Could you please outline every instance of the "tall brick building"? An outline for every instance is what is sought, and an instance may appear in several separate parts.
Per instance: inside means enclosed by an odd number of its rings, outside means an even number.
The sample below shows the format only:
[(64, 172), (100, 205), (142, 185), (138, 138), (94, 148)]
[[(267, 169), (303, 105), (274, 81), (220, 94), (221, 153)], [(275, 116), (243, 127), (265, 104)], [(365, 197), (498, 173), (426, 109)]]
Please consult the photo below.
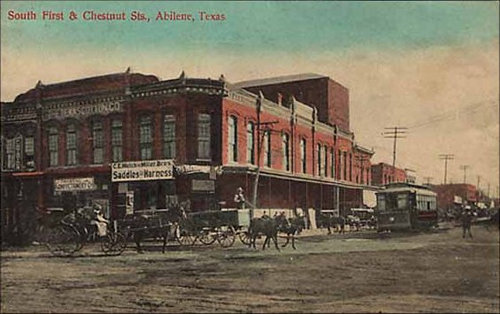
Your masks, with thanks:
[(382, 186), (380, 185), (385, 185), (391, 183), (403, 182), (407, 182), (407, 175), (405, 170), (395, 167), (386, 163), (380, 163), (371, 166), (371, 170), (372, 184)]
[(349, 129), (349, 90), (327, 77), (308, 74), (232, 84), (221, 78), (216, 80), (181, 77), (163, 81), (154, 76), (127, 72), (46, 85), (40, 82), (32, 89), (20, 95), (12, 102), (2, 104), (2, 225), (13, 229), (29, 208), (59, 207), (69, 209), (94, 201), (103, 204), (109, 216), (116, 218), (136, 209), (163, 208), (172, 203), (190, 199), (192, 210), (214, 209), (221, 200), (225, 207), (235, 207), (233, 196), (237, 187), (243, 187), (248, 200), (252, 200), (256, 177), (259, 172), (256, 207), (268, 209), (296, 208), (341, 209), (361, 206), (363, 191), (371, 183), (370, 160), (373, 152), (354, 143), (354, 135)]

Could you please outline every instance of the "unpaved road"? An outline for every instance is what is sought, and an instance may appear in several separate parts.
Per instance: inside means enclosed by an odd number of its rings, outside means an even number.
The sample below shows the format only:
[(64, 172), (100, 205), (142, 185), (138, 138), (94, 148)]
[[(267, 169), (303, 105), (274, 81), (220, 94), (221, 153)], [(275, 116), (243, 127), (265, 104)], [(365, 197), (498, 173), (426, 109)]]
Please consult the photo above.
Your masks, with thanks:
[(83, 256), (72, 258), (51, 257), (40, 247), (2, 252), (1, 285), (1, 312), (227, 312), (499, 312), (499, 231), (475, 227), (473, 240), (463, 240), (459, 228), (430, 234), (404, 235), (389, 234), (381, 238), (372, 233), (347, 235), (342, 237), (321, 235), (298, 239), (296, 252), (288, 247), (279, 252), (272, 249), (263, 252), (248, 249), (240, 244), (228, 249), (217, 247), (198, 247), (188, 250), (181, 250), (172, 244), (169, 252), (163, 255), (155, 250), (139, 255), (131, 247), (122, 256), (112, 257), (100, 256), (95, 248), (88, 249)]

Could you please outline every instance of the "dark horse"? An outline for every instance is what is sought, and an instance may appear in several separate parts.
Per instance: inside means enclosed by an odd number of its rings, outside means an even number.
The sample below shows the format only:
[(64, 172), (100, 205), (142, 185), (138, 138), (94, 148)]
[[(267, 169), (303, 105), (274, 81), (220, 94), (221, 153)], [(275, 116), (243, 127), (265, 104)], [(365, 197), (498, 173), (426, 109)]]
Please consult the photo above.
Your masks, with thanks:
[(140, 244), (143, 239), (148, 238), (162, 238), (162, 253), (165, 253), (166, 245), (173, 226), (178, 224), (187, 218), (184, 208), (181, 206), (177, 205), (170, 208), (166, 211), (155, 215), (134, 215), (128, 225), (127, 228), (129, 237), (131, 235), (136, 245), (137, 250), (140, 254), (143, 252)]
[(305, 226), (303, 217), (299, 217), (287, 218), (283, 213), (275, 217), (275, 220), (277, 220), (278, 231), (287, 234), (286, 241), (281, 247), (287, 247), (291, 237), (292, 241), (292, 248), (296, 250), (295, 243), (295, 235), (298, 235), (303, 230)]
[(248, 232), (250, 238), (250, 242), (249, 246), (255, 248), (256, 248), (255, 243), (256, 239), (258, 235), (263, 235), (266, 237), (262, 248), (264, 250), (267, 243), (272, 239), (275, 245), (275, 248), (279, 251), (277, 240), (278, 228), (278, 223), (277, 219), (275, 219), (265, 216), (266, 217), (254, 218), (251, 220), (249, 225)]
[(335, 216), (332, 214), (322, 214), (321, 219), (322, 219), (323, 227), (327, 227), (328, 231), (328, 234), (331, 234), (331, 228), (335, 228), (338, 225), (340, 228), (338, 232), (341, 233), (345, 233), (345, 224), (346, 222), (344, 217), (340, 216)]

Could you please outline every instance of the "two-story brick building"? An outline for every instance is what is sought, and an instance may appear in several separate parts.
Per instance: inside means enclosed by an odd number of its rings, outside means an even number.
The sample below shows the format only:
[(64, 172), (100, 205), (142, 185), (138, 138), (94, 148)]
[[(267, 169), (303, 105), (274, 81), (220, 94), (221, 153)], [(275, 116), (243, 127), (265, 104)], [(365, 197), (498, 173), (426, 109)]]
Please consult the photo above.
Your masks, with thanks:
[(357, 207), (362, 204), (362, 190), (371, 183), (370, 160), (373, 152), (355, 143), (353, 134), (349, 129), (349, 115), (348, 90), (328, 77), (310, 74), (234, 84), (230, 84), (222, 78), (216, 80), (189, 78), (183, 74), (175, 79), (161, 81), (156, 76), (127, 72), (46, 85), (40, 82), (32, 89), (20, 95), (12, 102), (2, 104), (2, 224), (14, 227), (29, 207), (59, 207), (70, 209), (94, 201), (102, 203), (111, 217), (121, 217), (128, 211), (151, 208), (164, 208), (171, 202), (190, 200), (192, 210), (213, 209), (219, 201), (225, 201), (225, 207), (235, 207), (233, 196), (239, 185), (244, 189), (248, 200), (252, 202), (257, 191), (255, 207), (269, 209), (297, 208), (338, 209)]
[(405, 170), (395, 167), (386, 163), (382, 162), (371, 166), (371, 172), (372, 184), (379, 186), (385, 185), (390, 183), (407, 182), (407, 174)]

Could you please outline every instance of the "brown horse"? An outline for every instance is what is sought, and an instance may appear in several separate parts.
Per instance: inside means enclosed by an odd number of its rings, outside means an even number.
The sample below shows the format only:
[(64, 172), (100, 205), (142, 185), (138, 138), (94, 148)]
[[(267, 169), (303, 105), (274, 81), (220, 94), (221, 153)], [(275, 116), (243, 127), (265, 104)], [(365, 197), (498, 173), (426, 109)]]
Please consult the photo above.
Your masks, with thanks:
[(278, 220), (268, 217), (262, 217), (258, 218), (253, 218), (250, 222), (248, 231), (250, 239), (249, 247), (256, 248), (255, 243), (256, 239), (258, 235), (262, 235), (266, 236), (262, 249), (265, 250), (265, 245), (269, 243), (270, 240), (273, 240), (275, 247), (278, 251), (280, 250), (278, 246), (277, 240), (278, 228)]
[(305, 226), (303, 217), (295, 217), (287, 219), (285, 215), (281, 214), (276, 217), (278, 227), (278, 231), (287, 234), (286, 241), (281, 247), (286, 247), (290, 241), (290, 237), (292, 240), (292, 248), (296, 250), (295, 243), (295, 235), (298, 235), (303, 230)]

